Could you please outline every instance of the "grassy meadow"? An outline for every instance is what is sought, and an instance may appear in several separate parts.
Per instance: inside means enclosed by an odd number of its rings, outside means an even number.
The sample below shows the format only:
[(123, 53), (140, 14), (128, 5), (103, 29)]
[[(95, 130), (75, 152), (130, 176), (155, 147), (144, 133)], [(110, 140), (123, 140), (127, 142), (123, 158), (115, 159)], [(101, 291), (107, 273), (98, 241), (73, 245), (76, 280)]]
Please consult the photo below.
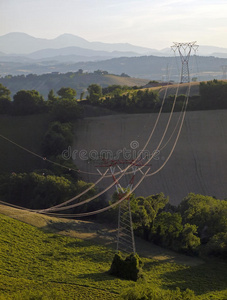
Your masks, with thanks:
[(188, 288), (194, 291), (197, 299), (227, 299), (227, 264), (218, 260), (210, 260), (202, 264), (195, 266), (188, 266), (171, 262), (167, 260), (161, 261), (148, 258), (142, 257), (145, 279), (135, 283), (131, 281), (122, 280), (109, 275), (108, 273), (113, 257), (114, 253), (113, 249), (101, 244), (48, 232), (44, 230), (11, 218), (5, 215), (0, 215), (0, 299), (47, 299), (120, 299), (123, 292), (128, 288), (138, 287), (143, 289), (148, 286), (157, 292), (165, 292), (167, 289), (174, 290), (178, 287), (182, 290)]

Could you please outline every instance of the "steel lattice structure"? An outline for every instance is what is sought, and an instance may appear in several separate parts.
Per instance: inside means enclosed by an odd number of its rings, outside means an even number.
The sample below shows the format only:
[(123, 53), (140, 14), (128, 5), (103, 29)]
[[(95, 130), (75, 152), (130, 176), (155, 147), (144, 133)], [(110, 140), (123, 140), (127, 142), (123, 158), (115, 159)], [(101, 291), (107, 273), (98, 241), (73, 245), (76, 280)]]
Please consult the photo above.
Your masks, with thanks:
[[(110, 160), (112, 161), (103, 160), (103, 164), (97, 167), (108, 167), (110, 170), (115, 186), (118, 197), (118, 201), (122, 200), (128, 193), (129, 195), (119, 204), (118, 217), (117, 242), (117, 251), (128, 253), (136, 253), (135, 243), (132, 218), (130, 202), (130, 193), (132, 192), (133, 188), (134, 181), (138, 166), (139, 168), (146, 164), (143, 164), (140, 159), (138, 162), (131, 160)], [(119, 165), (123, 165), (125, 164), (130, 164), (132, 171), (132, 176), (129, 182), (127, 187), (124, 189), (119, 182), (116, 177), (115, 172), (116, 167), (122, 171)]]
[[(120, 251), (128, 253), (136, 253), (134, 236), (132, 219), (130, 201), (130, 197), (129, 195), (126, 199), (119, 204), (118, 219), (117, 241), (117, 251)], [(127, 193), (132, 191), (132, 189), (137, 167), (133, 167), (133, 175), (125, 191), (116, 179), (114, 173), (114, 167), (111, 167), (110, 170), (114, 180), (118, 197), (119, 200), (123, 198)]]
[(221, 65), (221, 68), (223, 72), (223, 74), (222, 79), (225, 80), (227, 79), (227, 65), (223, 65), (222, 67)]
[(197, 50), (199, 46), (195, 44), (197, 43), (196, 42), (192, 42), (182, 43), (174, 42), (174, 45), (171, 47), (174, 52), (175, 52), (178, 50), (181, 60), (181, 76), (180, 83), (186, 83), (190, 82), (189, 64), (189, 60), (191, 53), (192, 50), (196, 51)]

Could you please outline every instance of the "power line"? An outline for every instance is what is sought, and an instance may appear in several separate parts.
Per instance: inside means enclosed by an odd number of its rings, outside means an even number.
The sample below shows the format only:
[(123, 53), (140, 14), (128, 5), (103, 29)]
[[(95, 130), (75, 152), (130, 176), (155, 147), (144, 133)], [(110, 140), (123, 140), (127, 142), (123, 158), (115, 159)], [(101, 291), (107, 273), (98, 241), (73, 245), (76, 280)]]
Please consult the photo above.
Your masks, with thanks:
[[(81, 194), (61, 204), (56, 207), (49, 208), (45, 210), (41, 210), (38, 212), (44, 213), (44, 212), (49, 210), (49, 211), (53, 210), (57, 211), (58, 210), (63, 210), (75, 207), (91, 201), (101, 195), (106, 191), (110, 189), (114, 184), (115, 183), (113, 183), (102, 192), (95, 196), (85, 200), (85, 201), (71, 205), (71, 206), (64, 207), (60, 209), (60, 207), (72, 201), (81, 196)], [(169, 126), (172, 116), (179, 88), (179, 84), (178, 86), (173, 105), (168, 122), (167, 123), (165, 130), (157, 148), (159, 148), (164, 138)], [(147, 141), (144, 146), (143, 150), (141, 151), (144, 151), (148, 144), (153, 134), (155, 128), (158, 122), (162, 109), (166, 95), (163, 98), (161, 109), (157, 119), (156, 120), (156, 124), (151, 132), (151, 133)], [(169, 156), (167, 161), (157, 170), (148, 176), (151, 176), (155, 174), (162, 169), (169, 159), (174, 150), (177, 141), (179, 137), (180, 131), (180, 129), (173, 148)], [(121, 176), (117, 179), (120, 180), (123, 175), (125, 175), (127, 170), (128, 170), (131, 165), (130, 163), (130, 166), (126, 167), (125, 169), (118, 173), (116, 174), (121, 174)], [(0, 135), (2, 137), (23, 149), (27, 151), (27, 149), (4, 137), (4, 136)], [(28, 152), (37, 156), (41, 158), (42, 157), (33, 152), (28, 150)], [(106, 174), (105, 172), (98, 181), (98, 182), (102, 180), (103, 176), (104, 178)], [(153, 155), (152, 155), (148, 162), (147, 162), (144, 166), (155, 156)], [(139, 168), (138, 167), (138, 171), (141, 171), (143, 167)], [(183, 124), (183, 119), (182, 118), (181, 129)], [(90, 188), (85, 191), (87, 192)], [(135, 161), (139, 158), (137, 157)], [(63, 165), (57, 164), (61, 166)], [(38, 210), (34, 210), (32, 211), (36, 211)], [(130, 172), (127, 173), (128, 175)], [(95, 186), (95, 184), (92, 185)], [(69, 216), (68, 213), (67, 216)], [(31, 211), (33, 210), (28, 210)]]
[[(60, 211), (76, 207), (89, 202), (95, 199), (114, 186), (114, 181), (113, 183), (109, 185), (106, 189), (95, 196), (81, 202), (64, 207), (54, 209), (50, 208), (43, 210), (43, 212), (52, 210), (56, 211)], [(173, 104), (171, 112), (167, 123), (163, 134), (161, 139), (158, 145), (157, 149), (159, 149), (160, 145), (161, 145), (164, 138), (167, 132), (173, 113), (175, 105), (178, 92), (179, 88), (179, 84), (178, 86), (175, 98)], [(117, 178), (118, 181), (125, 175), (127, 170), (133, 165), (131, 164), (121, 172), (115, 174), (115, 177), (117, 174), (121, 174), (119, 178)], [(148, 144), (154, 132), (154, 130), (152, 130), (147, 142), (146, 142), (142, 151), (144, 151)], [(149, 159), (147, 163), (144, 164), (145, 167), (153, 158), (154, 158), (155, 154), (154, 152)], [(143, 167), (139, 167), (136, 172), (141, 171)], [(138, 160), (140, 156), (137, 156), (133, 163), (135, 163), (137, 159)], [(159, 118), (157, 118), (156, 120), (158, 123)], [(131, 172), (126, 173), (129, 174), (131, 174)]]
[(85, 213), (75, 214), (62, 214), (46, 213), (47, 215), (63, 217), (81, 217), (95, 215), (101, 213), (110, 209), (118, 205), (119, 204), (132, 194), (132, 193), (141, 183), (147, 175), (150, 170), (150, 167), (144, 174), (138, 182), (131, 191), (127, 192), (127, 194), (122, 198), (116, 202), (104, 208), (94, 211)]
[[(114, 186), (114, 183), (111, 183), (106, 189), (94, 196), (81, 202), (71, 205), (64, 207), (59, 207), (65, 205), (65, 202), (59, 205), (60, 206), (54, 209), (52, 207), (45, 209), (39, 211), (43, 213), (46, 211), (52, 211), (52, 210), (56, 211), (60, 211), (76, 207), (89, 202), (95, 199), (100, 196)], [(168, 121), (161, 139), (158, 145), (157, 149), (159, 148), (165, 136), (169, 126), (173, 113), (179, 88), (179, 83), (178, 85), (175, 97), (170, 115)], [(142, 152), (144, 151), (149, 143), (152, 136), (159, 120), (162, 110), (163, 107), (166, 94), (163, 98), (162, 104), (154, 127), (153, 128), (149, 137), (142, 150)], [(114, 175), (119, 175), (120, 173), (120, 177), (116, 180), (120, 180), (125, 174), (131, 174), (132, 172), (125, 173), (130, 168), (132, 164), (129, 165), (129, 166)], [(30, 153), (35, 155), (42, 159), (44, 158), (29, 150), (27, 151), (27, 149), (8, 139), (0, 135), (2, 137)], [(66, 201), (67, 203), (71, 202), (76, 199), (80, 197), (76, 196)], [(145, 166), (152, 160), (155, 155), (155, 153), (154, 152), (148, 162), (143, 165)], [(135, 162), (139, 159), (140, 155), (138, 155), (136, 159), (133, 161)], [(142, 170), (143, 167), (139, 168), (138, 168), (137, 172)], [(32, 211), (38, 211), (36, 210), (29, 210)], [(46, 161), (53, 162), (49, 160), (48, 160)]]

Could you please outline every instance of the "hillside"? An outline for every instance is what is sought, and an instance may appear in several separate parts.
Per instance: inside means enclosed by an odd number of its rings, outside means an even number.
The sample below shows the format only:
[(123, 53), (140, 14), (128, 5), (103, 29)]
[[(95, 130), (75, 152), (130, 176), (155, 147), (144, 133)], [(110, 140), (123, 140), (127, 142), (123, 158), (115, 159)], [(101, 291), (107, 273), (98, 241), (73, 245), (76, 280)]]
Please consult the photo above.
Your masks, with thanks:
[(80, 98), (80, 93), (84, 92), (90, 84), (96, 83), (104, 87), (115, 84), (119, 85), (138, 86), (142, 86), (148, 83), (149, 79), (143, 79), (126, 77), (108, 74), (86, 73), (74, 72), (70, 72), (65, 74), (61, 74), (55, 73), (39, 75), (39, 76), (32, 74), (25, 76), (8, 76), (4, 78), (0, 78), (0, 83), (7, 87), (11, 92), (12, 96), (18, 91), (23, 89), (28, 90), (35, 89), (46, 98), (50, 90), (54, 88), (55, 94), (61, 87), (70, 87), (76, 89), (77, 93), (77, 97)]
[[(25, 58), (23, 59), (15, 57), (8, 62), (4, 55), (2, 61), (0, 58), (0, 76), (4, 77), (8, 75), (21, 75), (36, 74), (38, 75), (55, 72), (63, 73), (72, 72), (77, 72), (80, 68), (87, 72), (93, 72), (98, 69), (106, 71), (110, 73), (119, 75), (125, 73), (132, 77), (153, 80), (172, 80), (178, 83), (180, 74), (180, 67), (181, 63), (179, 57), (175, 58), (174, 56), (163, 57), (148, 55), (150, 56), (112, 58), (112, 59), (93, 61), (82, 61), (75, 63), (70, 59), (63, 62), (51, 59), (52, 58), (38, 61), (29, 61)], [(225, 79), (221, 66), (227, 65), (227, 58), (222, 58), (211, 56), (206, 57), (204, 56), (197, 56), (191, 58), (189, 67), (191, 76), (196, 78), (200, 81), (216, 79)]]
[[(5, 205), (0, 202), (0, 214), (4, 215), (27, 224), (37, 227), (46, 231), (89, 241), (96, 244), (98, 243), (112, 248), (110, 249), (116, 249), (117, 224), (112, 224), (112, 227), (106, 223), (101, 224), (93, 221), (87, 221), (86, 218), (81, 220), (52, 217), (22, 210)], [(203, 259), (187, 256), (161, 247), (137, 237), (135, 237), (137, 253), (144, 257), (151, 258), (163, 261), (168, 259), (175, 263), (190, 266), (196, 266), (204, 263)]]
[[(41, 147), (42, 139), (48, 127), (49, 121), (49, 117), (46, 115), (40, 115), (18, 116), (16, 117), (12, 116), (0, 115), (0, 122), (1, 134), (12, 140), (22, 146), (26, 147), (30, 150), (35, 152), (41, 155)], [(5, 140), (0, 137), (0, 147), (1, 151), (0, 160), (0, 169), (2, 173), (7, 172), (27, 172), (31, 171), (35, 169), (41, 169), (45, 167), (45, 162), (30, 154), (21, 149)]]
[[(168, 289), (175, 290), (177, 286), (182, 290), (189, 288), (194, 291), (196, 295), (195, 299), (205, 300), (209, 298), (226, 299), (227, 292), (226, 287), (226, 267), (224, 262), (211, 260), (205, 264), (198, 263), (190, 266), (174, 263), (170, 258), (166, 258), (161, 261), (153, 258), (142, 257), (144, 265), (143, 269), (147, 280), (136, 283), (130, 281), (117, 279), (107, 273), (110, 267), (114, 252), (109, 246), (103, 245), (69, 236), (69, 229), (62, 235), (57, 235), (55, 230), (51, 232), (44, 226), (44, 222), (37, 228), (0, 214), (0, 241), (1, 245), (0, 252), (0, 282), (1, 298), (22, 300), (33, 299), (91, 299), (122, 299), (119, 295), (128, 288), (139, 288), (144, 289), (148, 286), (158, 295), (164, 296)], [(70, 231), (75, 233), (79, 230), (78, 223), (75, 222)], [(56, 219), (56, 227), (60, 228), (67, 223)], [(22, 213), (18, 210), (17, 216)], [(0, 212), (3, 208), (0, 204)]]
[[(163, 169), (155, 175), (146, 179), (136, 191), (137, 196), (145, 196), (161, 192), (170, 197), (170, 203), (177, 204), (190, 192), (199, 193), (223, 199), (227, 197), (226, 183), (227, 177), (226, 167), (227, 161), (226, 155), (227, 151), (227, 110), (215, 110), (213, 111), (195, 111), (187, 112), (181, 135), (173, 155)], [(95, 166), (100, 164), (90, 158), (89, 154), (92, 149), (99, 154), (101, 150), (108, 150), (113, 154), (124, 149), (129, 150), (129, 155), (134, 155), (142, 149), (154, 125), (158, 114), (138, 114), (128, 115), (124, 114), (118, 115), (114, 114), (105, 116), (84, 118), (75, 123), (75, 136), (73, 148), (68, 155), (75, 159), (75, 163), (82, 171), (97, 172)], [(34, 115), (21, 117), (1, 116), (0, 121), (1, 133), (15, 142), (41, 155), (41, 142), (48, 125), (48, 115)], [(45, 162), (1, 138), (0, 143), (1, 148), (0, 167), (2, 172), (22, 172), (45, 168)], [(166, 126), (169, 114), (163, 113), (154, 134), (147, 148), (150, 154), (155, 150)], [(152, 173), (164, 162), (170, 151), (174, 140), (171, 140), (168, 144), (152, 162)], [(162, 145), (165, 145), (173, 131), (180, 113), (174, 113), (170, 126)], [(98, 176), (83, 175), (83, 179), (89, 182), (96, 181)], [(94, 107), (94, 112), (91, 108), (86, 115), (98, 114), (100, 110)], [(112, 180), (104, 180), (99, 187), (105, 187), (110, 184)], [(86, 157), (82, 160), (79, 156), (80, 150), (86, 150)], [(133, 140), (137, 142), (137, 148), (133, 150), (130, 145)], [(127, 178), (122, 185), (127, 185)], [(110, 195), (115, 190), (111, 188)], [(195, 84), (195, 94), (197, 88)]]
[[(199, 111), (187, 112), (182, 131), (176, 148), (171, 158), (162, 170), (155, 175), (144, 180), (140, 187), (136, 191), (136, 196), (146, 196), (161, 192), (170, 197), (170, 202), (177, 205), (189, 192), (200, 193), (204, 195), (208, 195), (223, 199), (227, 197), (226, 180), (227, 182), (227, 159), (226, 155), (227, 151), (227, 110), (217, 110), (215, 111)], [(96, 118), (87, 118), (79, 120), (75, 128), (75, 137), (74, 146), (69, 155), (74, 155), (75, 162), (79, 169), (89, 172), (97, 172), (95, 167), (101, 163), (94, 160), (94, 153), (98, 157), (102, 150), (109, 150), (113, 156), (119, 151), (125, 149), (129, 151), (127, 155), (132, 157), (142, 149), (154, 125), (157, 114), (135, 114), (133, 115), (119, 115), (107, 116)], [(168, 113), (163, 113), (161, 117), (152, 139), (147, 148), (150, 155), (156, 148), (164, 131), (169, 115)], [(159, 168), (165, 161), (172, 148), (174, 140), (173, 138), (152, 162), (151, 171), (153, 172)], [(174, 113), (173, 117), (166, 135), (162, 144), (164, 147), (175, 127), (180, 113)], [(83, 175), (83, 178), (89, 181), (93, 181), (97, 180), (97, 176), (89, 175)], [(112, 178), (104, 180), (101, 185), (103, 188), (112, 183)], [(122, 182), (123, 186), (127, 186), (130, 177)], [(131, 142), (136, 142), (137, 148), (130, 148)], [(86, 150), (86, 155), (80, 156), (82, 150)], [(115, 190), (112, 188), (110, 194)], [(137, 181), (140, 176), (138, 174)]]

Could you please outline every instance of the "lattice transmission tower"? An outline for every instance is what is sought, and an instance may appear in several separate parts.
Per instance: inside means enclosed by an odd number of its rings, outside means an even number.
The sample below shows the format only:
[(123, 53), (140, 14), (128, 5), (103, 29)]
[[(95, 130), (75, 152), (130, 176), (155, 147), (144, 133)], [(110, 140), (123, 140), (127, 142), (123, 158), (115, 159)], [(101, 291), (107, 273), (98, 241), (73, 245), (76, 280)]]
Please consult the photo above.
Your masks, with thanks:
[(222, 79), (225, 80), (227, 79), (227, 65), (223, 65), (222, 67), (221, 65), (222, 73), (223, 71)]
[(192, 42), (182, 43), (174, 42), (174, 45), (171, 47), (174, 52), (176, 53), (177, 49), (178, 50), (181, 60), (181, 76), (180, 83), (185, 83), (190, 82), (189, 61), (190, 57), (192, 49), (193, 51), (194, 49), (195, 53), (199, 46), (197, 44), (196, 46), (196, 42)]
[[(128, 193), (132, 191), (135, 177), (138, 167), (141, 167), (145, 165), (141, 161), (135, 162), (132, 160), (113, 160), (109, 161), (107, 160), (103, 160), (103, 164), (97, 167), (109, 167), (110, 171), (115, 184), (116, 191), (119, 201), (128, 194)], [(118, 217), (117, 241), (117, 245), (116, 250), (127, 253), (136, 253), (135, 241), (134, 237), (132, 217), (131, 211), (130, 198), (130, 194), (119, 204)], [(131, 166), (129, 169), (132, 174), (129, 182), (127, 187), (124, 189), (116, 178), (115, 173), (115, 169), (117, 166), (118, 170), (122, 171), (120, 165), (124, 165), (129, 163)], [(141, 174), (143, 172), (140, 170)]]

